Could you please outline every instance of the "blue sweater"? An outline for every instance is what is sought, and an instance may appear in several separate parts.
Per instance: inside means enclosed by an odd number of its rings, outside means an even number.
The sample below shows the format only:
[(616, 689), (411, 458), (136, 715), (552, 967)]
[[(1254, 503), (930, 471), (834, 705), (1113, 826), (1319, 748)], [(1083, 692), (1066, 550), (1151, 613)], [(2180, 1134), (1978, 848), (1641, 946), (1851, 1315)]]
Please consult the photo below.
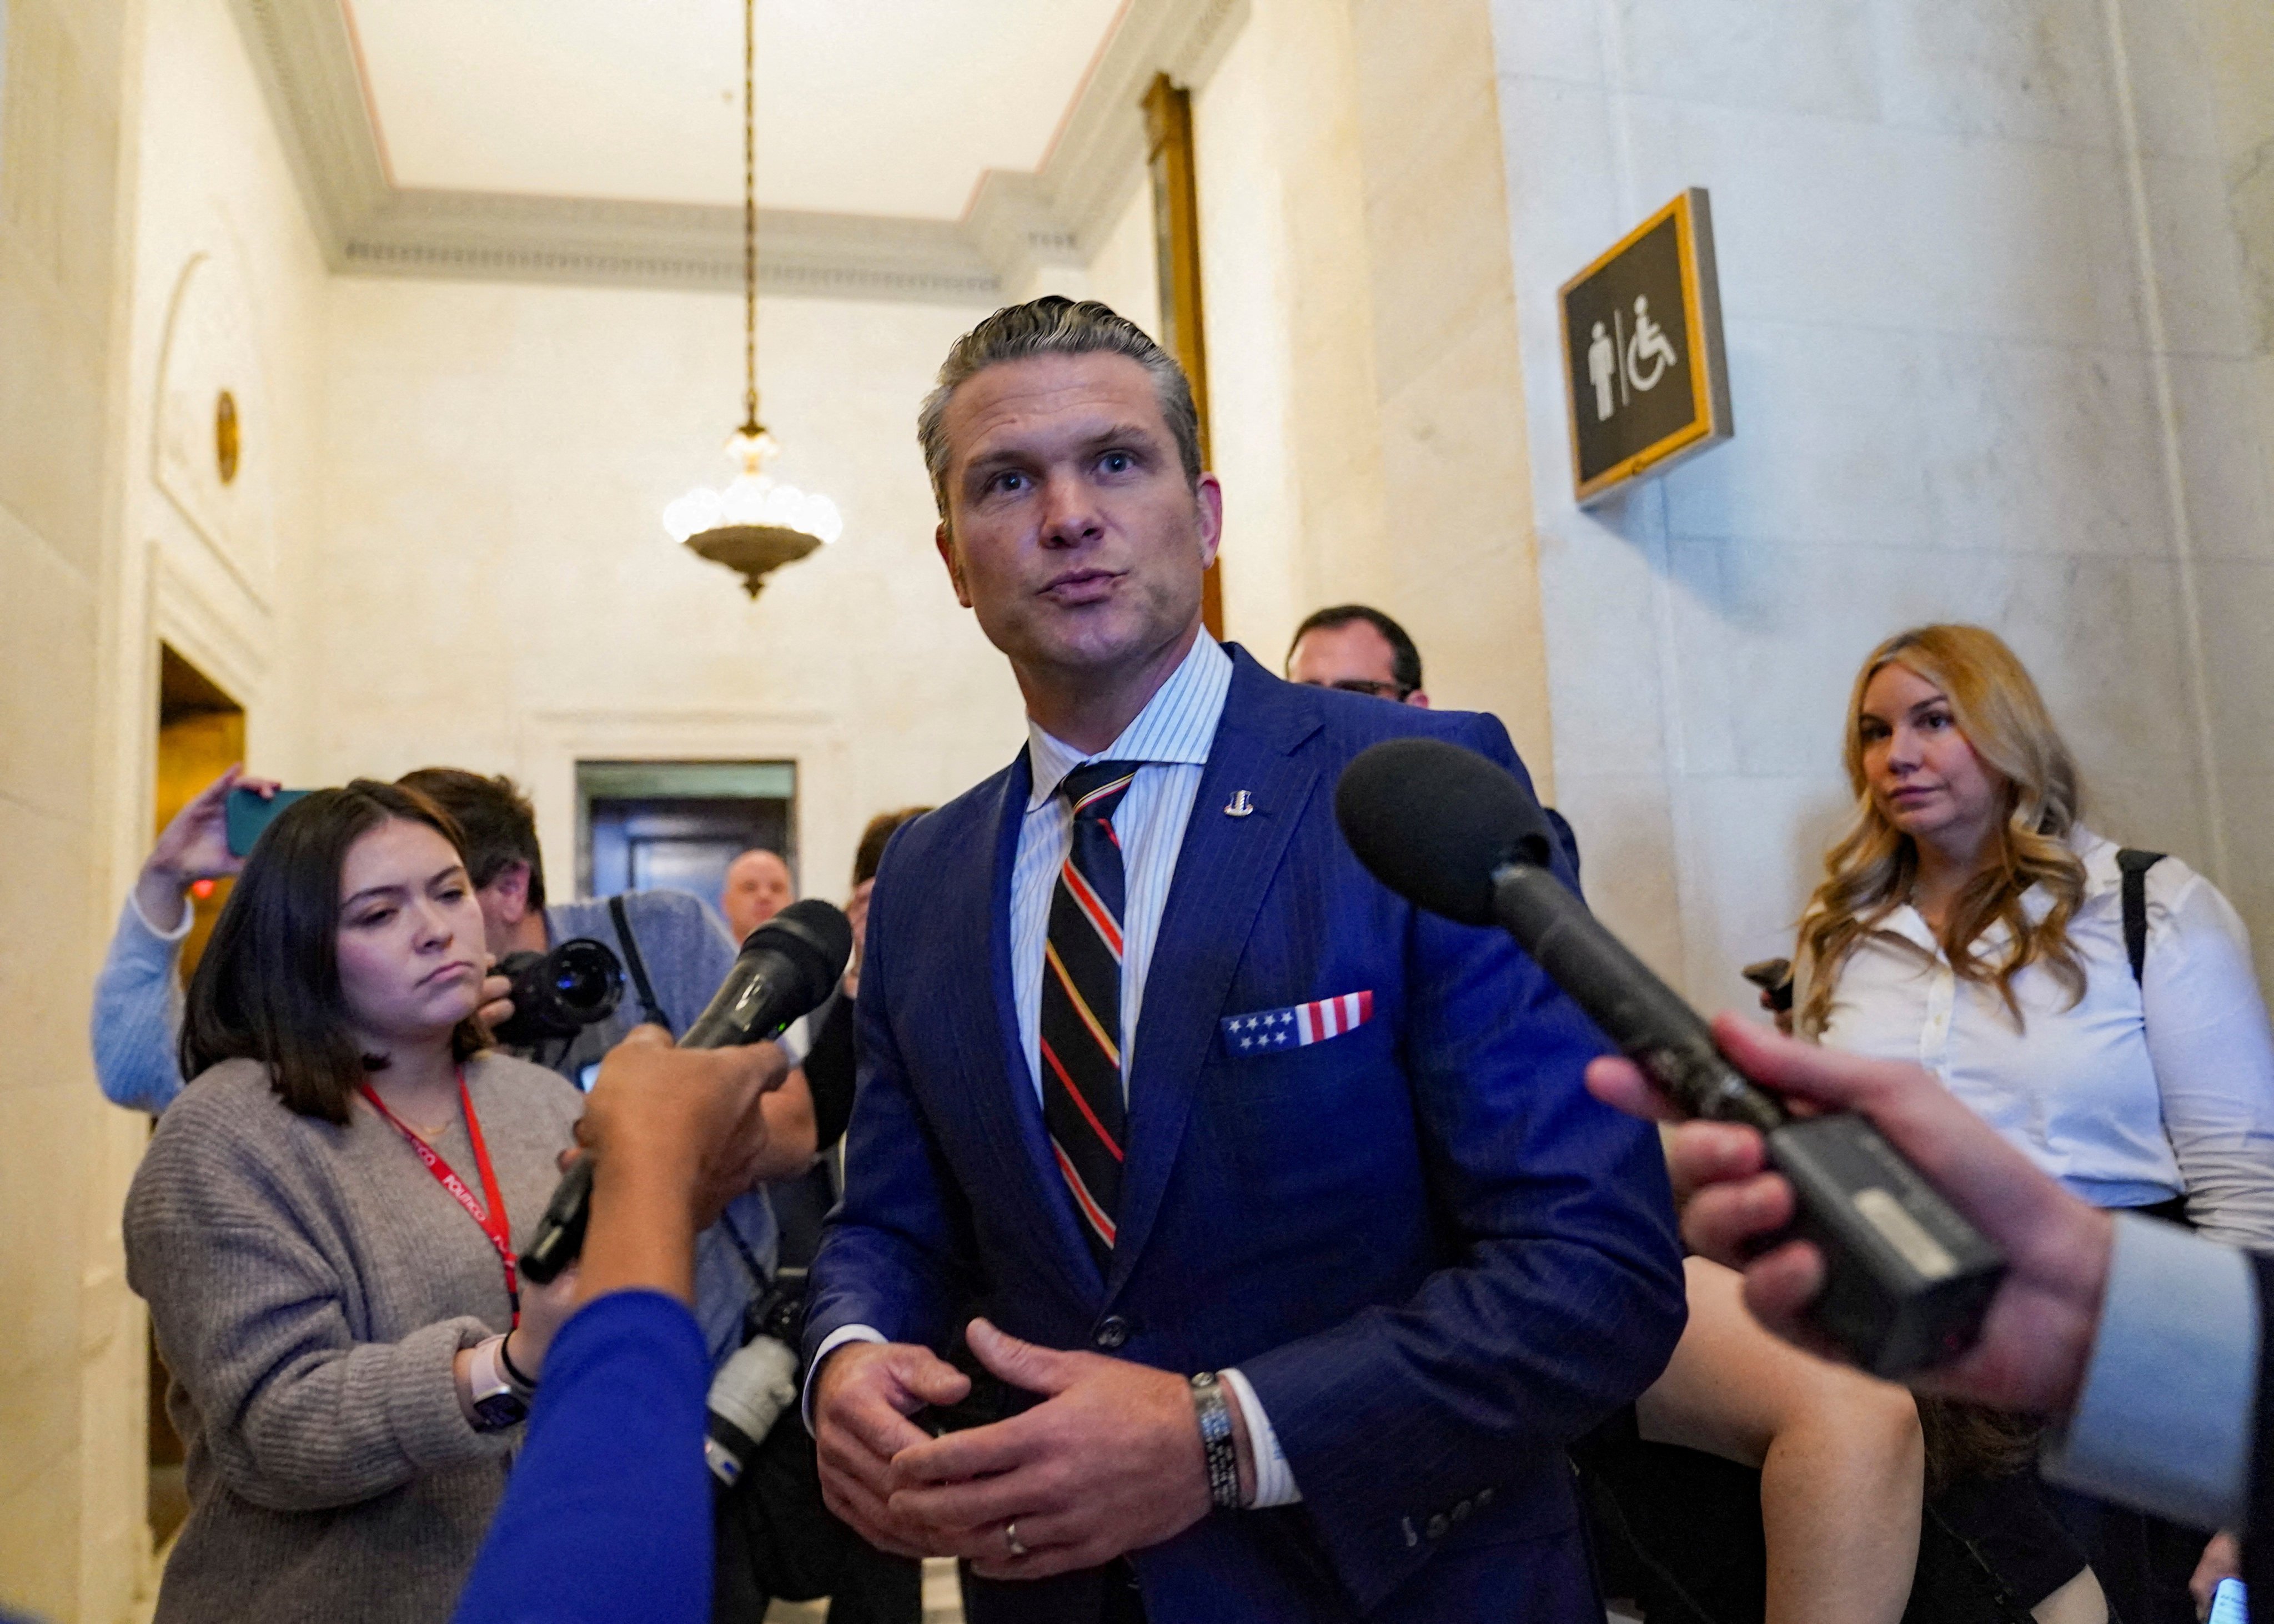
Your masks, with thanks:
[(709, 1624), (712, 1597), (712, 1490), (702, 1455), (709, 1367), (702, 1335), (689, 1309), (670, 1297), (650, 1291), (621, 1291), (599, 1297), (564, 1325), (549, 1351), (524, 1447), (453, 1618), (459, 1624)]

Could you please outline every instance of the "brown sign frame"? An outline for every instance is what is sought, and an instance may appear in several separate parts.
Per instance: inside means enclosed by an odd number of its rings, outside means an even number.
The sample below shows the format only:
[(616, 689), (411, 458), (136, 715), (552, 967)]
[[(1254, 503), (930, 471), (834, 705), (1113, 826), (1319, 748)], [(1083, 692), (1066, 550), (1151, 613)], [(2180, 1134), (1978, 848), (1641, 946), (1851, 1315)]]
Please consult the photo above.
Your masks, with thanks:
[[(1606, 499), (1643, 474), (1658, 472), (1732, 437), (1734, 430), (1724, 349), (1709, 199), (1707, 189), (1691, 186), (1653, 213), (1558, 289), (1557, 305), (1574, 483), (1579, 506), (1589, 506)], [(1578, 423), (1581, 401), (1577, 397), (1569, 300), (1573, 292), (1670, 218), (1675, 220), (1683, 305), (1693, 350), (1690, 379), (1694, 411), (1691, 422), (1588, 478), (1583, 478)]]

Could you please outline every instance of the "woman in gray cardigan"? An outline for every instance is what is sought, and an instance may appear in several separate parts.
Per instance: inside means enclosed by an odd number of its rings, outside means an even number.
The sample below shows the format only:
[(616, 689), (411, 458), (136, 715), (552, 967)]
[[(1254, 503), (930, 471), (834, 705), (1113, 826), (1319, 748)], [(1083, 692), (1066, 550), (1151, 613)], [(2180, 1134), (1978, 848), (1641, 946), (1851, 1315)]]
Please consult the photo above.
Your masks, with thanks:
[(182, 1071), (193, 1079), (161, 1122), (127, 1199), (125, 1237), (130, 1282), (148, 1301), (159, 1350), (173, 1376), (169, 1410), (186, 1445), (191, 1513), (166, 1568), (156, 1617), (168, 1624), (307, 1620), (433, 1622), (446, 1620), (497, 1502), (546, 1348), (573, 1300), (574, 1272), (547, 1288), (519, 1287), (509, 1259), (534, 1230), (581, 1109), (581, 1096), (555, 1073), (489, 1052), (475, 1015), (486, 960), (482, 927), (450, 820), (418, 793), (362, 780), (309, 796), (278, 816), (249, 859), (189, 990)]

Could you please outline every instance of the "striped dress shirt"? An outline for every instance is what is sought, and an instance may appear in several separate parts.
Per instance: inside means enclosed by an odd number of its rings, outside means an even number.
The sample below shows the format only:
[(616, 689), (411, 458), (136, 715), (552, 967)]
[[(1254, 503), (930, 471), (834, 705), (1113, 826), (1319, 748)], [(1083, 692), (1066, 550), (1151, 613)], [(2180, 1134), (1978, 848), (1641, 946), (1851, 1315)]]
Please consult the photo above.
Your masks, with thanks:
[(1015, 1008), (1028, 1076), (1042, 1097), (1039, 1030), (1044, 950), (1055, 880), (1072, 847), (1073, 808), (1057, 792), (1065, 777), (1088, 761), (1143, 763), (1112, 817), (1125, 871), (1120, 1042), (1125, 1099), (1144, 988), (1177, 861), (1230, 685), (1233, 663), (1219, 644), (1203, 630), (1185, 658), (1110, 748), (1087, 756), (1029, 720), (1028, 755), (1033, 783), (1016, 851), (1009, 907)]

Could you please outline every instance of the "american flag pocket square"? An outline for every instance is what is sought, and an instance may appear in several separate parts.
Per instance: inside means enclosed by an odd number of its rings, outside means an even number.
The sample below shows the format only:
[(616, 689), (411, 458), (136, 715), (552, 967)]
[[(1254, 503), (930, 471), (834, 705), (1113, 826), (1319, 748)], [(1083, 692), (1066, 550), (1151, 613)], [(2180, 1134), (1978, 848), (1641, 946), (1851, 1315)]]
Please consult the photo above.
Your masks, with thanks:
[(1373, 1012), (1373, 991), (1364, 990), (1285, 1008), (1230, 1017), (1220, 1022), (1226, 1052), (1235, 1056), (1305, 1047), (1344, 1034), (1369, 1021)]

